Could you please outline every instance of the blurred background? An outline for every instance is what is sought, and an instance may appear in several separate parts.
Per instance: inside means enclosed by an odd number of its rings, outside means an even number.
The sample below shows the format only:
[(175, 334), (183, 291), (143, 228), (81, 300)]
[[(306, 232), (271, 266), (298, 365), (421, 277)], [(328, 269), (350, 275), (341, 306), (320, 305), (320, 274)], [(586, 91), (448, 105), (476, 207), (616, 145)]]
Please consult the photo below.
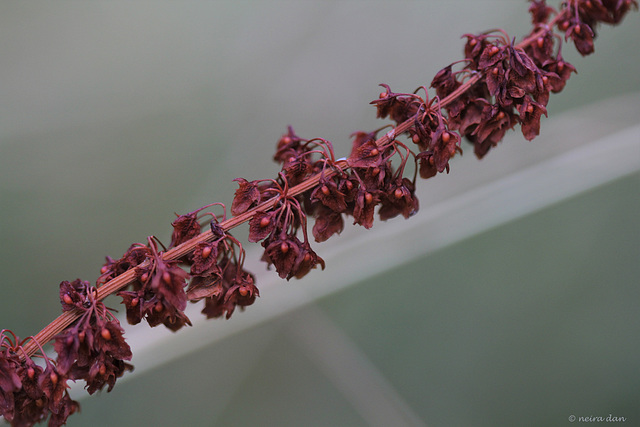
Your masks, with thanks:
[[(418, 183), (421, 211), (409, 220), (377, 221), (372, 230), (348, 226), (341, 236), (313, 247), (328, 265), (299, 281), (281, 281), (260, 262), (260, 245), (248, 245), (249, 263), (263, 296), (244, 312), (236, 312), (231, 320), (203, 321), (195, 304), (189, 314), (195, 326), (175, 334), (141, 325), (126, 328), (137, 371), (120, 380), (112, 392), (90, 397), (72, 390), (83, 411), (69, 418), (69, 426), (354, 426), (569, 425), (569, 416), (625, 416), (628, 425), (640, 425), (640, 314), (640, 224), (640, 103), (639, 14), (631, 13), (619, 28), (600, 27), (594, 55), (582, 59), (569, 44), (562, 53), (578, 70), (562, 93), (552, 96), (539, 138), (529, 143), (515, 130), (481, 162), (474, 158), (470, 146), (452, 162), (451, 173)], [(106, 255), (118, 258), (130, 245), (154, 234), (168, 243), (174, 213), (186, 213), (212, 202), (231, 203), (237, 177), (252, 179), (276, 177), (278, 168), (271, 160), (277, 140), (291, 124), (303, 138), (323, 137), (333, 142), (338, 158), (349, 153), (352, 131), (376, 129), (388, 122), (375, 119), (375, 108), (369, 105), (385, 82), (396, 92), (409, 92), (428, 83), (439, 69), (463, 56), (461, 35), (500, 27), (518, 38), (530, 30), (526, 1), (393, 1), (271, 1), (1, 2), (0, 11), (0, 260), (2, 266), (0, 325), (24, 337), (36, 333), (59, 314), (58, 285), (62, 280), (95, 280)], [(118, 309), (120, 298), (111, 298), (108, 305)]]

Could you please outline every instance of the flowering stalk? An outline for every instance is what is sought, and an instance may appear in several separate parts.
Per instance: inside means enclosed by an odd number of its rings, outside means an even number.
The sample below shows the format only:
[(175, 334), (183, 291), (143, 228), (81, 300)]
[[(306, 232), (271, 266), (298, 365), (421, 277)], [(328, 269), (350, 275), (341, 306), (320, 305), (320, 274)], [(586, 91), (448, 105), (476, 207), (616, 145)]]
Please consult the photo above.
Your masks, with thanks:
[[(231, 317), (236, 307), (246, 308), (260, 295), (253, 275), (243, 269), (245, 254), (242, 244), (229, 233), (237, 226), (248, 221), (250, 242), (260, 242), (264, 248), (263, 258), (283, 279), (300, 278), (325, 262), (311, 249), (307, 223), (309, 217), (316, 218), (311, 233), (319, 243), (342, 231), (345, 217), (352, 216), (355, 223), (371, 229), (376, 211), (383, 221), (400, 215), (408, 218), (418, 211), (419, 204), (415, 194), (416, 177), (429, 178), (450, 169), (449, 160), (462, 150), (461, 141), (463, 137), (473, 144), (475, 154), (481, 158), (519, 123), (525, 139), (535, 139), (551, 92), (560, 92), (575, 69), (561, 57), (562, 42), (570, 39), (583, 56), (592, 53), (597, 23), (617, 24), (637, 2), (633, 0), (566, 0), (557, 12), (542, 0), (530, 0), (533, 29), (518, 45), (502, 30), (466, 36), (464, 65), (454, 72), (455, 62), (439, 71), (430, 84), (437, 94), (431, 100), (425, 87), (410, 93), (393, 93), (388, 85), (374, 102), (379, 118), (389, 117), (395, 122), (374, 132), (355, 132), (351, 153), (347, 159), (336, 159), (330, 140), (300, 138), (291, 127), (278, 142), (274, 159), (283, 166), (277, 179), (248, 181), (240, 177), (228, 220), (225, 206), (215, 203), (178, 217), (173, 223), (172, 239), (167, 249), (155, 238), (149, 237), (146, 243), (134, 243), (120, 259), (107, 258), (95, 287), (80, 279), (60, 283), (60, 297), (63, 313), (35, 336), (21, 340), (8, 330), (0, 331), (0, 413), (14, 425), (32, 425), (49, 417), (49, 425), (62, 425), (80, 406), (69, 397), (66, 381), (83, 379), (90, 394), (107, 387), (110, 392), (118, 378), (133, 367), (127, 362), (132, 356), (118, 321), (101, 301), (115, 292), (123, 299), (129, 324), (136, 324), (144, 320), (151, 326), (164, 325), (174, 331), (192, 323), (184, 313), (187, 303), (204, 300), (203, 312), (208, 318)], [(57, 357), (54, 361), (46, 357), (41, 345), (53, 340)], [(223, 207), (223, 219), (205, 210), (215, 205)], [(36, 356), (44, 358), (44, 369), (31, 359)], [(379, 132), (390, 125), (392, 129), (379, 137)], [(405, 134), (409, 145), (397, 139)], [(425, 99), (417, 94), (423, 88)]]

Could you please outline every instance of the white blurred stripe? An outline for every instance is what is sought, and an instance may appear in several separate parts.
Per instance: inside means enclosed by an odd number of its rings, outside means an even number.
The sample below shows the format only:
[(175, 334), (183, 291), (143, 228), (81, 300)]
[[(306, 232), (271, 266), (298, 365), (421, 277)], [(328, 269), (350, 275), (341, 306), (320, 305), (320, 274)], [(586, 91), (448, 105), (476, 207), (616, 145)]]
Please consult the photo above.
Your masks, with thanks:
[(289, 324), (289, 331), (296, 339), (307, 355), (342, 394), (346, 401), (350, 403), (363, 418), (369, 426), (376, 427), (417, 427), (426, 425), (417, 415), (369, 359), (342, 330), (337, 327), (319, 308), (312, 304), (295, 313)]

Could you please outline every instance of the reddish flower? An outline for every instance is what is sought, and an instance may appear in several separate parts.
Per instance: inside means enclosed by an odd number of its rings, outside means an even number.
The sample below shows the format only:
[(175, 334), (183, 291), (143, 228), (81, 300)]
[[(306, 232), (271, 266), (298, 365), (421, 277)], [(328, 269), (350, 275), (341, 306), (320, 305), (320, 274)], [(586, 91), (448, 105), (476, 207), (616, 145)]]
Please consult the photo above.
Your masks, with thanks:
[(566, 84), (572, 73), (576, 73), (575, 67), (569, 63), (563, 60), (562, 56), (558, 55), (556, 59), (547, 61), (543, 65), (544, 70), (548, 71), (547, 76), (549, 80), (549, 86), (552, 92), (557, 93), (563, 90)]
[(363, 226), (368, 229), (373, 226), (374, 214), (375, 207), (380, 199), (376, 191), (367, 191), (367, 189), (363, 187), (359, 187), (355, 202), (354, 211), (353, 209), (354, 224), (358, 224)]
[(245, 307), (251, 305), (259, 295), (259, 291), (254, 282), (254, 277), (247, 272), (241, 271), (234, 279), (224, 296), (224, 303), (231, 303), (235, 306)]
[(541, 72), (526, 52), (511, 45), (501, 47), (494, 45), (490, 45), (485, 48), (480, 61), (480, 68), (486, 72), (486, 84), (491, 95), (495, 96), (496, 100), (501, 106), (506, 107), (518, 102), (528, 93), (536, 93), (538, 89), (538, 81), (541, 77)]
[[(18, 366), (17, 357), (11, 354), (8, 350), (0, 351), (0, 414), (10, 421), (12, 420), (15, 415), (15, 400), (14, 395), (22, 389), (22, 383), (19, 376), (16, 371), (16, 367)], [(4, 338), (1, 333), (0, 337)]]
[(52, 362), (48, 361), (46, 368), (39, 377), (39, 386), (48, 400), (48, 409), (54, 414), (65, 413), (70, 408), (77, 407), (77, 403), (71, 400), (67, 391), (68, 387), (67, 383), (68, 377), (64, 374), (58, 371)]
[(509, 59), (509, 53), (506, 46), (497, 44), (487, 44), (485, 48), (484, 48), (480, 57), (478, 65), (481, 70), (488, 70), (500, 63), (504, 61)]
[(192, 254), (191, 263), (192, 261), (191, 270), (190, 269), (191, 275), (201, 275), (206, 276), (219, 273), (219, 268), (217, 264), (218, 254), (218, 249), (219, 241), (217, 240), (213, 242), (204, 242), (197, 245)]
[[(432, 81), (430, 86), (436, 90), (436, 94), (441, 100), (445, 98), (461, 86), (462, 84), (456, 77), (456, 73), (452, 72), (452, 65), (449, 65), (438, 72)], [(462, 95), (450, 100), (446, 108), (449, 118), (457, 116), (469, 101), (470, 91), (467, 91), (465, 95)], [(412, 141), (420, 146), (421, 151), (425, 150), (431, 136), (427, 135), (425, 137), (419, 136)], [(426, 145), (420, 145), (419, 142), (422, 138), (426, 141)], [(414, 136), (413, 132), (410, 131), (410, 136)]]
[(173, 307), (177, 310), (181, 311), (185, 309), (187, 300), (184, 288), (186, 285), (186, 279), (190, 276), (174, 262), (165, 261), (158, 257), (156, 261), (149, 285), (149, 289), (155, 292), (156, 295), (160, 296), (162, 300), (167, 302), (169, 306)]
[(301, 182), (312, 172), (313, 166), (312, 167), (310, 156), (304, 155), (304, 151), (300, 153), (295, 152), (290, 153), (290, 155), (283, 163), (282, 170), (290, 186), (294, 186)]
[(360, 186), (364, 186), (368, 191), (373, 192), (383, 191), (388, 185), (393, 176), (393, 169), (390, 158), (386, 158), (388, 159), (379, 165), (380, 166), (365, 168), (356, 168), (351, 171), (357, 175), (360, 180)]
[(497, 101), (502, 105), (506, 106), (511, 104), (511, 96), (508, 86), (508, 73), (503, 62), (499, 62), (491, 67), (486, 74), (485, 82), (489, 91), (490, 95), (495, 96)]
[[(464, 136), (469, 138), (470, 135), (483, 120), (482, 118), (484, 109), (489, 104), (487, 100), (482, 97), (478, 97), (476, 98), (469, 98), (454, 117), (450, 112), (448, 118), (449, 128), (453, 130), (457, 130)], [(429, 147), (427, 146), (421, 151), (424, 151)]]
[(276, 227), (276, 222), (278, 211), (271, 211), (267, 212), (261, 211), (257, 211), (249, 223), (249, 235), (248, 240), (251, 242), (257, 242), (264, 239), (271, 234)]
[(43, 391), (39, 388), (39, 380), (40, 376), (43, 371), (43, 368), (37, 365), (31, 358), (28, 358), (14, 371), (19, 375), (22, 389), (29, 398), (33, 400), (42, 399), (44, 395)]
[(367, 139), (363, 141), (361, 138), (366, 134), (359, 132), (361, 133), (356, 133), (356, 141), (361, 142), (358, 145), (354, 144), (351, 154), (348, 160), (350, 167), (359, 167), (363, 168), (379, 166), (382, 162), (382, 156), (381, 149), (376, 144), (374, 139)]
[(235, 304), (231, 301), (226, 301), (226, 302), (222, 299), (214, 297), (210, 297), (205, 299), (205, 305), (201, 313), (205, 315), (207, 319), (213, 318), (217, 318), (221, 317), (226, 314), (226, 319), (229, 319), (233, 313), (235, 309)]
[(307, 141), (297, 136), (291, 126), (288, 126), (288, 132), (281, 137), (277, 144), (277, 149), (273, 159), (277, 162), (282, 163), (288, 160), (292, 153), (298, 152), (302, 144)]
[(95, 333), (95, 337), (93, 341), (93, 350), (100, 354), (106, 354), (114, 359), (127, 360), (131, 360), (132, 354), (129, 346), (124, 339), (124, 331), (118, 320), (114, 317), (102, 324), (98, 323), (98, 327)]
[(338, 184), (338, 189), (344, 196), (345, 200), (348, 204), (354, 201), (357, 195), (358, 189), (360, 184), (358, 180), (353, 176), (345, 173), (345, 176), (341, 177)]
[(96, 353), (92, 358), (90, 364), (82, 366), (77, 366), (73, 368), (72, 373), (73, 377), (86, 380), (86, 384), (85, 388), (89, 394), (93, 394), (108, 385), (107, 392), (110, 392), (113, 388), (117, 379), (121, 377), (125, 371), (129, 371), (133, 370), (133, 366), (125, 362), (121, 359), (114, 357), (108, 353)]
[(638, 8), (638, 4), (637, 0), (603, 0), (605, 6), (609, 12), (611, 17), (610, 24), (616, 24), (620, 23), (626, 14), (633, 8), (637, 10)]
[(434, 77), (431, 82), (430, 86), (436, 89), (437, 96), (443, 99), (448, 95), (457, 89), (461, 84), (456, 78), (454, 73), (452, 71), (452, 64), (440, 70)]
[[(83, 301), (75, 307), (85, 313), (71, 326), (55, 337), (54, 347), (58, 355), (55, 374), (61, 374), (73, 380), (81, 379), (87, 382), (86, 388), (90, 394), (101, 389), (107, 383), (111, 391), (116, 381), (126, 370), (133, 370), (132, 366), (123, 360), (130, 360), (132, 356), (131, 351), (123, 336), (124, 332), (118, 321), (105, 307), (103, 303), (95, 299), (95, 289), (90, 287), (87, 282), (76, 280), (73, 287), (67, 282), (62, 282), (60, 287), (63, 305), (71, 300)], [(68, 410), (74, 410), (72, 405), (63, 410), (53, 411), (57, 414), (61, 414)], [(55, 375), (51, 374), (51, 381), (55, 384)], [(95, 364), (100, 362), (99, 367)]]
[(435, 166), (435, 161), (432, 153), (424, 152), (420, 153), (417, 157), (419, 161), (419, 173), (421, 178), (426, 179), (433, 177), (438, 173), (437, 169)]
[[(482, 120), (482, 109), (490, 103), (482, 96), (470, 96), (465, 98), (465, 101), (455, 113), (455, 115), (450, 110), (448, 119), (449, 129), (459, 131), (461, 135), (468, 136)], [(486, 91), (486, 85), (476, 85), (479, 87), (483, 87)], [(428, 145), (419, 151), (424, 151), (428, 149)], [(485, 97), (489, 97), (488, 92)]]
[(139, 267), (137, 271), (138, 280), (135, 291), (122, 291), (118, 292), (127, 308), (127, 318), (130, 323), (135, 324), (146, 318), (150, 326), (156, 326), (162, 323), (172, 330), (176, 330), (185, 324), (190, 324), (188, 317), (183, 313), (187, 303), (187, 298), (184, 288), (189, 274), (180, 267), (178, 261), (165, 261), (157, 251), (155, 243), (150, 237), (149, 242), (151, 255), (149, 264), (143, 268)]
[(441, 172), (445, 171), (449, 172), (449, 159), (454, 156), (457, 151), (461, 151), (459, 144), (460, 138), (457, 133), (447, 130), (442, 121), (432, 136), (432, 141), (428, 150), (419, 153), (417, 157), (420, 161), (420, 171), (421, 177), (426, 178), (434, 176), (436, 172)]
[(248, 181), (243, 178), (237, 178), (233, 180), (239, 182), (239, 187), (236, 191), (232, 204), (231, 211), (233, 215), (238, 215), (248, 210), (259, 203), (261, 199), (261, 195), (258, 184), (258, 181)]
[(134, 267), (142, 263), (148, 257), (151, 255), (151, 250), (146, 246), (140, 243), (134, 243), (129, 248), (121, 258), (117, 260), (107, 257), (107, 261), (101, 269), (101, 275), (97, 281), (98, 284), (106, 282)]
[[(35, 399), (29, 396), (23, 389), (13, 395), (14, 402), (12, 415), (5, 415), (5, 419), (15, 426), (31, 426), (37, 423), (44, 421), (50, 413), (47, 404), (47, 400), (43, 393), (39, 392), (41, 397)], [(57, 425), (55, 424), (51, 424), (51, 418), (50, 420), (50, 425)]]
[(513, 111), (513, 107), (509, 107), (505, 108), (497, 105), (486, 105), (483, 109), (482, 119), (479, 125), (475, 129), (470, 136), (471, 139), (474, 143), (474, 152), (478, 158), (483, 158), (491, 147), (496, 146), (502, 139), (508, 130), (512, 129), (518, 121)]
[(544, 35), (538, 36), (535, 42), (528, 45), (525, 49), (527, 53), (536, 63), (539, 67), (548, 60), (553, 57), (554, 40), (555, 40), (553, 32), (551, 30), (544, 32)]
[(91, 306), (93, 295), (90, 294), (92, 287), (89, 282), (78, 279), (72, 282), (64, 281), (60, 284), (60, 299), (63, 311), (69, 311), (75, 309), (85, 310)]
[(411, 137), (412, 142), (416, 144), (421, 151), (426, 151), (431, 146), (432, 140), (432, 134), (437, 126), (437, 122), (427, 115), (424, 117), (419, 117), (421, 116), (416, 114), (413, 127), (408, 130)]
[(379, 211), (380, 219), (385, 220), (395, 217), (401, 213), (405, 219), (413, 215), (418, 211), (419, 205), (418, 199), (415, 195), (415, 186), (413, 182), (407, 178), (396, 178), (384, 194)]
[(529, 7), (529, 11), (531, 15), (532, 23), (535, 25), (547, 23), (550, 16), (555, 10), (551, 7), (547, 6), (545, 0), (528, 0), (533, 4)]
[[(32, 359), (27, 357), (26, 360), (21, 360), (18, 355), (20, 353), (24, 354), (21, 341), (10, 331), (2, 330), (0, 334), (0, 416), (15, 426), (30, 426), (45, 419), (51, 411), (49, 398), (45, 394), (41, 386), (43, 369), (34, 363)], [(63, 400), (68, 398), (68, 394), (64, 393), (57, 403), (58, 407), (62, 406)], [(13, 341), (4, 333), (6, 332), (13, 336)], [(45, 358), (48, 364), (53, 363)]]
[(592, 0), (588, 1), (565, 2), (563, 6), (569, 9), (564, 19), (558, 21), (558, 28), (565, 33), (565, 39), (572, 39), (577, 49), (583, 56), (592, 53), (594, 50), (593, 40), (596, 36), (596, 28), (598, 23), (602, 22), (612, 24), (616, 24), (620, 22), (629, 10), (633, 7), (637, 8), (638, 4), (636, 0)]
[(508, 46), (510, 69), (516, 72), (510, 74), (509, 79), (510, 83), (526, 92), (530, 93), (534, 91), (536, 87), (536, 77), (540, 72), (540, 71), (534, 62), (524, 50), (512, 46)]
[(190, 301), (197, 301), (204, 298), (213, 297), (211, 296), (219, 297), (225, 293), (225, 289), (222, 282), (222, 270), (220, 273), (209, 276), (193, 276), (186, 291), (187, 297)]
[(126, 308), (126, 312), (127, 322), (132, 325), (140, 323), (144, 317), (147, 310), (145, 308), (146, 302), (145, 295), (145, 291), (139, 290), (133, 291), (121, 291), (116, 294), (122, 298), (122, 303)]
[(386, 89), (385, 92), (380, 93), (379, 98), (370, 103), (377, 107), (377, 114), (378, 118), (384, 118), (388, 116), (393, 120), (400, 123), (405, 121), (417, 113), (422, 103), (420, 99), (415, 95), (409, 94), (393, 93), (388, 85), (384, 84), (379, 84)]
[(539, 134), (540, 128), (540, 121), (542, 114), (547, 115), (547, 111), (544, 106), (528, 97), (526, 97), (521, 105), (518, 106), (518, 111), (520, 115), (519, 119), (521, 123), (521, 129), (524, 136), (529, 141), (535, 138)]
[(581, 55), (585, 56), (594, 52), (594, 44), (593, 40), (595, 36), (594, 29), (586, 23), (574, 20), (569, 20), (565, 33), (565, 40), (571, 39), (574, 43), (576, 48)]
[(205, 305), (202, 312), (208, 318), (217, 318), (224, 315), (228, 320), (235, 310), (236, 306), (243, 308), (252, 304), (259, 295), (259, 291), (254, 284), (254, 277), (240, 266), (232, 262), (226, 262), (222, 275), (212, 288), (209, 296), (205, 298)]
[(315, 214), (315, 222), (312, 231), (314, 237), (317, 242), (321, 242), (325, 241), (334, 234), (340, 234), (344, 227), (344, 221), (341, 214), (323, 205), (316, 207)]
[(60, 426), (65, 425), (68, 417), (74, 413), (79, 411), (80, 405), (75, 401), (71, 399), (67, 392), (66, 397), (57, 412), (53, 412), (53, 410), (47, 426), (52, 427), (56, 427)]
[(262, 244), (265, 248), (263, 259), (265, 259), (268, 263), (273, 265), (281, 278), (289, 278), (293, 276), (296, 262), (301, 250), (301, 243), (296, 236), (290, 236), (286, 234), (282, 234), (276, 238), (264, 240)]
[(201, 230), (201, 226), (198, 220), (198, 216), (199, 210), (187, 214), (179, 215), (177, 219), (172, 222), (173, 231), (171, 241), (169, 247), (174, 247), (200, 234)]
[(156, 298), (146, 301), (146, 319), (149, 326), (153, 327), (162, 324), (173, 332), (177, 331), (186, 325), (192, 326), (190, 320), (182, 311), (177, 309), (165, 300), (156, 297)]
[(55, 339), (54, 348), (58, 356), (58, 367), (63, 372), (69, 372), (74, 363), (79, 359), (84, 360), (89, 360), (93, 342), (86, 342), (93, 339), (93, 334), (90, 333), (87, 339), (86, 328), (81, 331), (76, 328), (70, 328), (57, 335)]
[(465, 59), (469, 62), (466, 68), (473, 69), (478, 69), (481, 56), (488, 44), (487, 39), (488, 35), (486, 34), (476, 35), (470, 34), (466, 34), (462, 36), (468, 38), (464, 48), (464, 53)]
[(292, 276), (300, 279), (317, 266), (320, 265), (324, 271), (325, 265), (325, 261), (313, 251), (307, 241), (305, 241), (300, 248), (300, 250), (291, 273), (287, 278), (288, 281)]
[(347, 206), (344, 194), (339, 191), (338, 185), (335, 180), (321, 179), (318, 185), (314, 189), (310, 196), (311, 203), (318, 201), (335, 212), (343, 212), (346, 210)]

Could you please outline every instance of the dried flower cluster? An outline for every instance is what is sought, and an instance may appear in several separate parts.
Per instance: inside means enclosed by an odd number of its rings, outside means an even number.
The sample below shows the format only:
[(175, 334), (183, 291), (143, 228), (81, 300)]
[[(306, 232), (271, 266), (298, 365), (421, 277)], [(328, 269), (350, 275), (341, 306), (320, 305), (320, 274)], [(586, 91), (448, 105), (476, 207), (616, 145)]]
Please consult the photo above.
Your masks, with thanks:
[[(311, 234), (316, 242), (323, 242), (344, 229), (345, 218), (371, 229), (376, 212), (381, 220), (414, 215), (420, 206), (415, 194), (416, 177), (429, 178), (450, 169), (450, 159), (462, 151), (461, 141), (463, 137), (473, 145), (475, 154), (481, 158), (518, 124), (527, 141), (537, 137), (550, 94), (561, 91), (575, 68), (561, 57), (562, 42), (571, 40), (582, 55), (593, 53), (597, 23), (617, 24), (637, 2), (633, 0), (566, 0), (557, 12), (542, 0), (531, 0), (532, 32), (517, 45), (504, 31), (465, 35), (464, 60), (445, 67), (430, 82), (436, 93), (430, 100), (426, 87), (411, 93), (394, 93), (388, 85), (373, 103), (379, 118), (390, 118), (394, 123), (372, 132), (354, 132), (350, 157), (336, 161), (332, 144), (325, 139), (301, 139), (291, 127), (278, 141), (274, 160), (282, 166), (278, 178), (249, 181), (240, 177), (231, 208), (232, 218), (227, 219), (225, 206), (216, 203), (177, 217), (168, 249), (152, 236), (144, 243), (133, 244), (120, 259), (107, 258), (95, 287), (79, 279), (59, 284), (63, 315), (38, 334), (21, 341), (10, 330), (0, 332), (0, 414), (14, 426), (29, 426), (48, 418), (50, 427), (64, 424), (68, 416), (80, 408), (69, 396), (67, 381), (84, 380), (89, 395), (106, 388), (111, 391), (117, 379), (133, 368), (127, 361), (132, 357), (119, 322), (100, 300), (116, 291), (126, 308), (127, 321), (134, 325), (144, 320), (151, 326), (164, 325), (174, 332), (191, 323), (184, 311), (189, 302), (204, 301), (203, 313), (208, 318), (231, 317), (236, 308), (250, 306), (260, 294), (253, 275), (243, 269), (245, 254), (242, 244), (228, 232), (240, 223), (249, 221), (249, 242), (260, 242), (265, 251), (262, 258), (282, 279), (301, 278), (325, 262), (311, 247), (307, 219), (314, 218)], [(40, 345), (53, 339), (57, 360), (49, 359)], [(222, 220), (205, 208), (222, 206)], [(397, 139), (406, 133), (408, 145)], [(33, 359), (38, 355), (44, 361), (38, 365)], [(388, 126), (390, 130), (381, 137), (377, 135)]]
[(68, 392), (68, 381), (84, 380), (88, 394), (92, 394), (108, 385), (107, 391), (111, 391), (117, 379), (126, 371), (134, 368), (124, 360), (130, 360), (132, 356), (130, 348), (123, 338), (124, 332), (119, 322), (96, 296), (96, 289), (88, 282), (79, 280), (71, 282), (65, 281), (60, 284), (60, 299), (63, 311), (76, 311), (79, 317), (74, 324), (55, 337), (54, 346), (57, 356), (56, 361), (50, 360), (40, 347), (40, 355), (45, 361), (44, 368), (36, 364), (34, 360), (26, 354), (24, 347), (25, 341), (21, 341), (10, 331), (0, 332), (0, 408), (5, 419), (17, 426), (30, 426), (49, 417), (49, 425), (56, 426), (64, 424), (68, 416), (79, 409), (79, 404), (71, 399)]

